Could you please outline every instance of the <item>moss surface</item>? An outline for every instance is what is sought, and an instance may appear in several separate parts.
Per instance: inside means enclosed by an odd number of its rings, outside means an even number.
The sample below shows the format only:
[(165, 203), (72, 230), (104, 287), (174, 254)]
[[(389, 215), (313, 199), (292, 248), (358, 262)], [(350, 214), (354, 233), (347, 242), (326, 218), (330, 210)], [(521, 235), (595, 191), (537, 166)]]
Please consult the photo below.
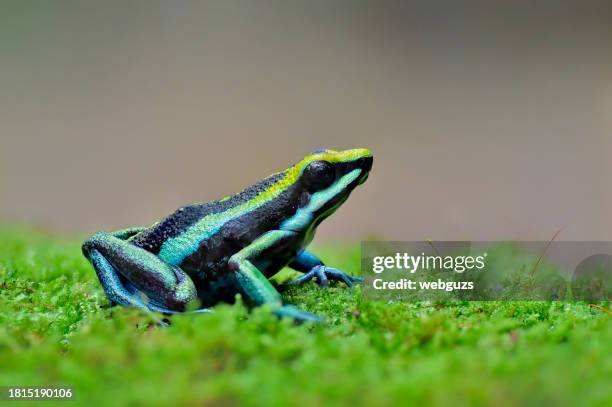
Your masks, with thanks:
[[(523, 302), (405, 303), (392, 304), (363, 300), (359, 288), (350, 290), (339, 284), (323, 290), (313, 283), (284, 292), (287, 301), (327, 319), (326, 326), (294, 326), (289, 320), (279, 321), (263, 308), (249, 313), (242, 305), (218, 306), (213, 314), (175, 316), (169, 329), (160, 329), (154, 324), (159, 315), (109, 307), (92, 269), (80, 253), (80, 239), (64, 239), (23, 228), (3, 227), (0, 236), (0, 385), (41, 385), (74, 386), (76, 405), (313, 405), (410, 405), (414, 404), (523, 406), (566, 405), (612, 405), (612, 321), (608, 310), (583, 303)], [(318, 250), (326, 261), (353, 274), (359, 274), (359, 248)], [(279, 278), (293, 277), (286, 270)]]

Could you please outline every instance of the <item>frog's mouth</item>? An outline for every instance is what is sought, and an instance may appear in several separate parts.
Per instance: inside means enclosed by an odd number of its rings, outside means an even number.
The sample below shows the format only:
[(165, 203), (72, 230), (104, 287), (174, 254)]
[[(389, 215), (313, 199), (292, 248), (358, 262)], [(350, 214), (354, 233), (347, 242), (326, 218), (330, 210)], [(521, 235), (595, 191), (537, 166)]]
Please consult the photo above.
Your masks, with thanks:
[(361, 170), (361, 174), (360, 175), (354, 184), (348, 187), (352, 190), (357, 186), (363, 184), (368, 179), (373, 163), (373, 156), (369, 155), (360, 158), (349, 165), (357, 168)]
[(282, 228), (286, 230), (300, 231), (309, 225), (317, 226), (326, 218), (337, 210), (348, 198), (353, 189), (367, 178), (368, 172), (361, 168), (355, 168), (339, 178), (336, 182), (326, 189), (313, 194), (306, 205), (298, 210), (295, 216), (283, 223)]
[(367, 180), (369, 176), (369, 172), (367, 172), (359, 179), (358, 184), (358, 185), (362, 185)]
[(314, 193), (309, 204), (316, 219), (320, 221), (335, 212), (348, 198), (353, 189), (357, 186), (364, 183), (369, 175), (369, 168), (371, 168), (371, 159), (370, 164), (364, 168), (356, 168), (344, 175), (334, 184), (325, 190)]
[(363, 184), (367, 179), (371, 170), (373, 163), (373, 159), (372, 155), (367, 155), (359, 158), (353, 161), (342, 163), (338, 165), (337, 170), (340, 174), (346, 174), (340, 177), (343, 177), (349, 174), (354, 170), (357, 169), (361, 170), (359, 177), (355, 180), (354, 184), (347, 186), (352, 190), (358, 185)]
[(328, 208), (334, 205), (343, 198), (347, 197), (356, 184), (359, 178), (362, 173), (362, 169), (355, 169), (344, 175), (336, 182), (326, 189), (313, 194), (308, 205), (312, 213), (315, 213)]

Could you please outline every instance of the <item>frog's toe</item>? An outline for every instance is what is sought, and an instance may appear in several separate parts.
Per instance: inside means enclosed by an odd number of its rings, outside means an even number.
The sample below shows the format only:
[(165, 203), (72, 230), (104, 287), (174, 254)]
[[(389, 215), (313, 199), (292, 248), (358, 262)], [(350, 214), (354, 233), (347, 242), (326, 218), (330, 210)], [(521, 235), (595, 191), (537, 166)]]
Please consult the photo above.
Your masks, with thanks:
[(355, 277), (348, 274), (340, 270), (333, 268), (323, 266), (325, 269), (324, 273), (330, 280), (343, 281), (348, 287), (352, 287), (354, 283), (358, 283), (363, 281), (363, 278), (359, 277)]
[(303, 311), (302, 311), (295, 307), (289, 305), (285, 305), (273, 311), (275, 315), (281, 318), (291, 318), (300, 323), (309, 322), (320, 323), (324, 322), (324, 319), (316, 315)]
[(318, 285), (323, 287), (328, 286), (330, 280), (343, 281), (348, 287), (352, 287), (354, 283), (362, 282), (363, 278), (351, 276), (340, 270), (322, 265), (314, 267), (302, 276), (291, 282), (290, 285), (300, 285), (309, 281), (315, 278)]

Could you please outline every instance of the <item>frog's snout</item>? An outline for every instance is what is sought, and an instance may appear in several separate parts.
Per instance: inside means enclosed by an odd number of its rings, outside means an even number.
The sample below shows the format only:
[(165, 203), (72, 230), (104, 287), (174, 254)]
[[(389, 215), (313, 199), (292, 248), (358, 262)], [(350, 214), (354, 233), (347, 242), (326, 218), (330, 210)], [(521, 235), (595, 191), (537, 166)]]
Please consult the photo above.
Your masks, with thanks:
[(372, 153), (369, 149), (361, 148), (356, 148), (358, 149), (347, 150), (340, 153), (340, 154), (350, 158), (348, 161), (352, 162), (351, 167), (361, 169), (363, 175), (367, 174), (371, 170), (373, 162), (373, 157)]
[(356, 162), (356, 167), (362, 170), (358, 181), (358, 185), (363, 184), (367, 179), (372, 168), (373, 162), (373, 155), (369, 155), (359, 158)]
[(362, 172), (367, 173), (371, 170), (373, 163), (373, 157), (374, 156), (371, 155), (360, 158), (358, 161), (358, 165), (362, 170)]

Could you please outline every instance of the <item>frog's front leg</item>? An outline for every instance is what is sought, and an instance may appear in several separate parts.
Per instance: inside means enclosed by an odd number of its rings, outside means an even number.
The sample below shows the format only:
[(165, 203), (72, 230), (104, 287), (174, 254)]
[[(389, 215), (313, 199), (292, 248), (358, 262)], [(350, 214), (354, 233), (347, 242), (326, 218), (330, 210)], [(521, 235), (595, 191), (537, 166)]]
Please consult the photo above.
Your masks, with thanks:
[(246, 300), (256, 306), (267, 304), (271, 306), (274, 313), (280, 317), (289, 317), (299, 321), (321, 321), (321, 318), (288, 305), (283, 305), (281, 297), (279, 293), (262, 273), (254, 264), (268, 256), (273, 256), (275, 252), (282, 251), (296, 236), (295, 232), (274, 230), (266, 233), (232, 256), (228, 263), (228, 269), (236, 274), (236, 280), (240, 290)]
[(353, 277), (340, 270), (325, 266), (321, 260), (313, 254), (303, 249), (289, 265), (290, 268), (305, 273), (305, 274), (290, 283), (292, 285), (297, 285), (302, 284), (316, 278), (317, 282), (320, 286), (329, 286), (329, 280), (343, 281), (347, 286), (352, 287), (353, 283), (363, 281), (363, 279), (359, 277)]
[(111, 303), (125, 306), (136, 307), (158, 312), (171, 313), (183, 311), (186, 305), (197, 296), (195, 286), (191, 279), (178, 267), (165, 263), (154, 254), (136, 246), (125, 240), (139, 231), (139, 229), (128, 229), (113, 233), (99, 232), (85, 241), (82, 248), (84, 254), (92, 264), (107, 296)]

